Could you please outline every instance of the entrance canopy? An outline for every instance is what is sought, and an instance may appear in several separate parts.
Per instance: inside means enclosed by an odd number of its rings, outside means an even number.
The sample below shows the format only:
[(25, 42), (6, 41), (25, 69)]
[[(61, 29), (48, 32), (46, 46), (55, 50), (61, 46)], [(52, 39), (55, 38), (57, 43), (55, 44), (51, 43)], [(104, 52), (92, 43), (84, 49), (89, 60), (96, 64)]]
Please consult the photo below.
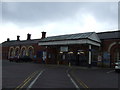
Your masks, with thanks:
[(101, 42), (99, 38), (95, 32), (87, 32), (89, 33), (84, 33), (72, 34), (66, 35), (54, 36), (45, 38), (40, 40), (38, 44), (39, 45), (43, 45), (47, 46), (52, 45), (65, 45), (80, 44), (89, 44), (97, 46), (100, 46), (100, 42)]

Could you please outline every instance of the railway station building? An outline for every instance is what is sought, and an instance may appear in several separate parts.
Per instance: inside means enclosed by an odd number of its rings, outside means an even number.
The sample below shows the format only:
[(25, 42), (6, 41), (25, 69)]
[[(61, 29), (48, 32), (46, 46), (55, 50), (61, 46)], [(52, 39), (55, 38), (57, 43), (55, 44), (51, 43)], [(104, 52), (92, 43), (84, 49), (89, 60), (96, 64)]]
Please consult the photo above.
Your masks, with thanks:
[(104, 32), (97, 33), (93, 32), (80, 33), (74, 34), (61, 35), (57, 36), (46, 37), (46, 32), (42, 32), (42, 37), (38, 39), (31, 39), (31, 34), (27, 34), (27, 39), (25, 40), (20, 40), (20, 35), (19, 37), (18, 35), (16, 40), (10, 40), (8, 37), (7, 41), (3, 42), (2, 45), (2, 59), (8, 59), (12, 57), (21, 57), (26, 55), (33, 59), (34, 62), (42, 63), (44, 61), (48, 64), (64, 64), (69, 65), (88, 66), (103, 66), (112, 67), (115, 61), (119, 60), (120, 58), (120, 30), (116, 31), (112, 31)]

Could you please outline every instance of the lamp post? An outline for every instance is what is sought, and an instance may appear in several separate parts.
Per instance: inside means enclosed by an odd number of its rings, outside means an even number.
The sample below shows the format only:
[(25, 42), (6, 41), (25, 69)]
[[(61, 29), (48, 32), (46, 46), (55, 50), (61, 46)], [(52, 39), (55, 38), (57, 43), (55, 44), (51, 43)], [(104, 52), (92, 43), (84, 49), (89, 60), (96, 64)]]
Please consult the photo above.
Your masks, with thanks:
[(69, 53), (68, 51), (69, 57), (69, 61), (68, 64), (70, 68), (71, 65), (71, 55), (74, 53), (70, 51)]

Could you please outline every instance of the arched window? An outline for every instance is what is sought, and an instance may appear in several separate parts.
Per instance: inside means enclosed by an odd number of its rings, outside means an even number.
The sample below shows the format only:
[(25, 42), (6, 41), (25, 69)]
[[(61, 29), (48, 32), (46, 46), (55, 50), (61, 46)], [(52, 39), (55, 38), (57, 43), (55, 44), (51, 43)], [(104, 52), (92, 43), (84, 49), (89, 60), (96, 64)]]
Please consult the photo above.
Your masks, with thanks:
[(14, 50), (13, 47), (10, 51), (10, 56), (14, 56)]
[(117, 47), (116, 49), (115, 47), (114, 52), (114, 60), (117, 61), (120, 59), (120, 52)]
[(109, 45), (108, 52), (110, 52), (111, 63), (112, 62), (113, 63), (119, 60), (120, 60), (120, 41), (119, 43), (117, 42), (113, 42), (113, 43)]
[(33, 59), (34, 49), (33, 47), (29, 47), (28, 50), (28, 55), (31, 59), (32, 57)]
[(26, 55), (26, 51), (27, 50), (23, 49), (22, 50), (21, 56), (25, 56)]
[(16, 47), (15, 52), (15, 56), (19, 56), (20, 49), (18, 48), (20, 47)]
[(9, 56), (8, 54), (9, 58), (11, 57), (14, 57), (14, 48), (12, 47), (10, 47), (9, 52)]
[(26, 56), (26, 47), (24, 45), (21, 49), (21, 56), (20, 54), (21, 57)]

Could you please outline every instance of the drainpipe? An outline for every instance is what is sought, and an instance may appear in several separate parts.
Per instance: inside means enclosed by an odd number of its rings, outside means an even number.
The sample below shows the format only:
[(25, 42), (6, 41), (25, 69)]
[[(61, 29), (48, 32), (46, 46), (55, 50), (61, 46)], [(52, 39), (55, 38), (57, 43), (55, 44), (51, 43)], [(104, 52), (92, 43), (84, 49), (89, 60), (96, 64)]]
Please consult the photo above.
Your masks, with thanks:
[(88, 64), (89, 64), (88, 66), (90, 69), (91, 65), (91, 60), (92, 56), (90, 55), (92, 55), (91, 50), (91, 45), (89, 45), (89, 60)]

